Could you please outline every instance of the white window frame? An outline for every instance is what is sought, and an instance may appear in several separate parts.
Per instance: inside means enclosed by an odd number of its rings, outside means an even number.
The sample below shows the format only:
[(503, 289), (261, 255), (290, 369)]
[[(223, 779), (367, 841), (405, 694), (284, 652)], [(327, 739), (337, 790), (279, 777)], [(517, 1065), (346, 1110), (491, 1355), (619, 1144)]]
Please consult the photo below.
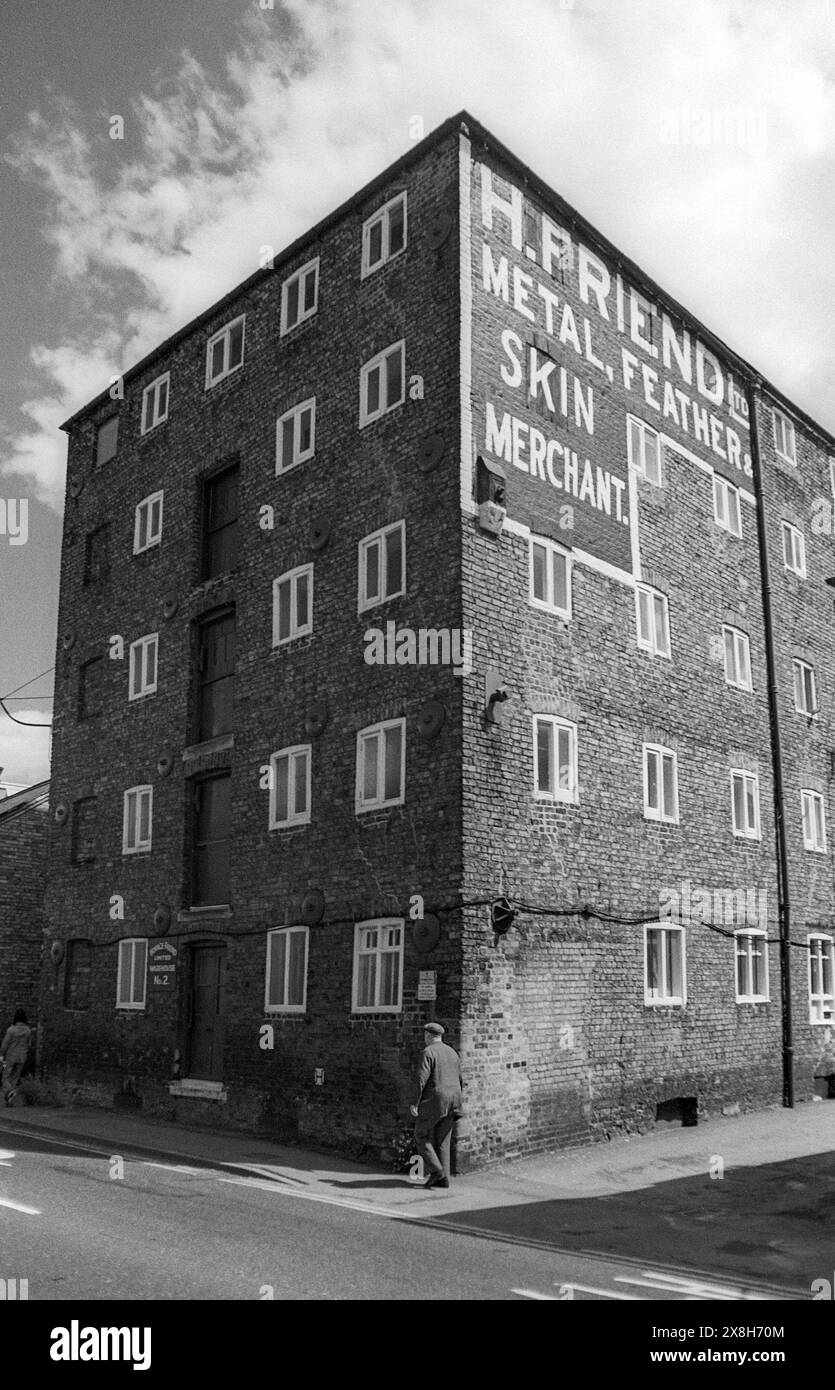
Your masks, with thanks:
[(786, 462), (795, 467), (797, 466), (795, 429), (793, 421), (783, 412), (774, 407), (772, 411), (773, 434), (775, 450), (778, 456)]
[[(135, 701), (157, 692), (158, 683), (159, 633), (146, 634), (129, 645), (129, 688), (128, 695), (129, 701)], [(146, 681), (148, 661), (147, 652), (153, 647), (154, 678), (152, 682)], [(138, 689), (135, 689), (135, 677), (137, 673), (137, 662), (140, 680)]]
[[(406, 719), (404, 718), (382, 721), (357, 732), (355, 799), (355, 810), (357, 814), (404, 804), (405, 796)], [(399, 794), (392, 798), (385, 798), (385, 760), (386, 738), (389, 731), (397, 728), (401, 732)], [(373, 799), (365, 800), (363, 796), (365, 763), (365, 746), (373, 737), (380, 737), (377, 761), (377, 794)]]
[[(278, 418), (276, 425), (276, 477), (285, 474), (315, 456), (315, 433), (316, 397), (314, 396), (293, 407)], [(283, 456), (284, 425), (291, 420), (293, 425), (293, 443), (290, 461), (285, 460)], [(310, 443), (306, 449), (300, 448), (302, 417), (308, 412), (310, 416)]]
[[(304, 924), (272, 929), (267, 934), (266, 950), (264, 1012), (268, 1015), (304, 1014), (307, 1010), (307, 986), (309, 951), (309, 929)], [(272, 959), (271, 939), (283, 933), (287, 939), (287, 945), (285, 949), (284, 976), (282, 983), (282, 996), (286, 1002), (288, 989), (290, 960), (290, 944), (293, 937), (303, 933), (304, 953), (302, 1000), (300, 1004), (270, 1002), (270, 994)]]
[[(401, 1013), (403, 1005), (403, 975), (405, 926), (403, 918), (381, 918), (355, 923), (352, 981), (352, 1013), (359, 1014), (386, 1013)], [(397, 1002), (392, 1004), (379, 1004), (381, 973), (379, 967), (379, 959), (382, 954), (390, 952), (391, 948), (379, 944), (372, 950), (361, 950), (362, 932), (373, 930), (387, 932), (395, 929), (399, 930)], [(359, 975), (360, 956), (372, 954), (376, 957), (375, 978), (375, 1003), (370, 1005), (358, 1003)]]
[[(799, 658), (792, 658), (794, 705), (795, 710), (808, 718), (817, 718), (819, 713), (817, 697), (815, 669), (811, 664)], [(811, 695), (811, 707), (806, 705), (807, 693)], [(803, 697), (800, 703), (798, 699), (799, 694)]]
[[(532, 606), (557, 615), (566, 620), (570, 620), (572, 615), (572, 558), (570, 552), (548, 538), (531, 534), (529, 542), (529, 600)], [(546, 551), (546, 596), (543, 600), (534, 595), (534, 549), (538, 546)], [(554, 600), (554, 563), (557, 559), (565, 562), (565, 571), (566, 605), (562, 606)]]
[[(270, 791), (269, 806), (269, 830), (309, 824), (311, 819), (312, 768), (312, 746), (307, 744), (287, 747), (271, 754), (270, 761), (269, 787)], [(277, 764), (282, 759), (287, 759), (287, 817), (279, 820), (277, 816), (277, 793), (278, 787)], [(296, 794), (296, 767), (298, 760), (305, 759), (305, 796), (306, 806), (304, 810), (298, 811), (295, 804)]]
[[(639, 417), (629, 414), (627, 418), (627, 452), (629, 466), (648, 482), (657, 487), (664, 487), (661, 439), (659, 433)], [(652, 466), (648, 466), (648, 445), (653, 446)]]
[[(285, 279), (282, 285), (281, 306), (280, 334), (282, 337), (317, 314), (318, 307), (319, 270), (320, 258), (317, 256), (307, 262), (291, 275)], [(298, 315), (292, 323), (288, 322), (288, 301), (290, 287), (297, 282), (299, 287), (298, 302)], [(305, 308), (303, 303), (306, 278), (312, 272), (314, 277), (313, 307)]]
[[(400, 520), (377, 530), (362, 538), (358, 545), (358, 613), (362, 613), (385, 602), (403, 595), (406, 591), (406, 543), (405, 520)], [(400, 530), (402, 563), (401, 570), (401, 588), (388, 592), (388, 570), (387, 551), (385, 542), (387, 535)], [(366, 554), (374, 545), (380, 548), (378, 571), (380, 583), (380, 592), (378, 597), (369, 597), (365, 590), (366, 564)]]
[(783, 519), (782, 527), (784, 570), (804, 579), (807, 575), (805, 549), (805, 538), (802, 531), (791, 523)]
[(714, 516), (718, 526), (737, 538), (742, 538), (741, 499), (740, 490), (721, 475), (714, 471), (713, 482)]
[[(290, 570), (277, 577), (273, 582), (273, 627), (272, 642), (273, 648), (285, 645), (299, 638), (311, 635), (313, 631), (314, 575), (314, 565), (310, 563)], [(279, 616), (280, 612), (279, 597), (280, 587), (284, 584), (290, 584), (290, 633), (282, 638), (279, 634)], [(308, 580), (308, 622), (301, 624), (298, 620), (298, 591), (299, 581), (304, 576)]]
[(830, 485), (833, 498), (835, 498), (835, 456), (829, 456), (829, 467)]
[[(759, 786), (758, 774), (748, 772), (744, 769), (735, 769), (730, 770), (732, 823), (733, 834), (737, 838), (755, 840), (759, 841), (761, 837), (761, 824)], [(740, 829), (736, 822), (735, 779), (742, 779), (744, 792), (743, 803), (746, 814), (746, 825)], [(753, 784), (754, 798), (755, 823), (752, 827), (747, 821), (749, 783)]]
[[(122, 1010), (142, 1010), (146, 1009), (147, 993), (148, 959), (148, 939), (143, 937), (135, 937), (121, 939), (118, 944), (116, 1008)], [(124, 950), (131, 947), (130, 980), (130, 996), (135, 995), (138, 981), (137, 958), (138, 953), (143, 957), (144, 965), (141, 975), (142, 995), (141, 1000), (132, 999), (122, 1001), (119, 992), (122, 975), (122, 962)]]
[[(534, 795), (537, 800), (554, 803), (579, 804), (578, 781), (578, 731), (576, 723), (551, 715), (535, 714), (532, 718), (533, 760), (533, 783)], [(554, 788), (541, 788), (539, 781), (538, 738), (540, 725), (549, 729), (549, 759), (554, 775)], [(569, 764), (559, 764), (559, 732), (567, 732), (569, 743)], [(569, 766), (569, 786), (562, 786), (560, 766)]]
[[(829, 975), (835, 992), (835, 940), (829, 933), (814, 932), (807, 935), (808, 960), (809, 1024), (831, 1026), (835, 1023), (835, 993), (823, 990), (814, 990), (815, 962), (815, 954), (819, 961), (819, 983), (823, 985), (825, 971), (824, 958), (828, 956), (829, 966)], [(813, 947), (813, 943), (822, 943), (816, 953)]]
[[(146, 435), (168, 418), (168, 413), (170, 397), (170, 372), (166, 372), (155, 379), (144, 389), (142, 399), (141, 428), (141, 435)], [(164, 410), (160, 410), (159, 401), (163, 385), (165, 389), (165, 403)]]
[[(243, 366), (245, 358), (245, 328), (246, 314), (241, 314), (236, 317), (215, 333), (208, 339), (206, 349), (205, 389), (209, 389), (228, 377)], [(234, 365), (229, 367), (229, 348), (231, 340), (232, 331), (238, 324), (242, 324), (241, 349), (241, 359)], [(223, 356), (224, 366), (222, 371), (212, 378), (211, 372), (213, 349), (214, 345), (220, 340), (224, 340), (224, 349)]]
[[(724, 671), (726, 684), (733, 688), (749, 692), (753, 690), (750, 651), (750, 640), (747, 633), (731, 625), (726, 624), (722, 626)], [(729, 638), (732, 648), (732, 671), (728, 658), (728, 646)]]
[[(734, 986), (736, 1003), (755, 1003), (770, 1002), (770, 992), (768, 945), (767, 933), (759, 928), (744, 927), (734, 931)], [(759, 941), (761, 948), (759, 953), (762, 959), (765, 987), (765, 993), (759, 994), (750, 991), (739, 993), (739, 960), (744, 955), (745, 984), (753, 985), (753, 957), (755, 940)], [(746, 942), (744, 954), (740, 949), (740, 941)]]
[[(406, 396), (405, 355), (405, 339), (400, 339), (370, 359), (361, 367), (360, 378), (359, 428), (363, 428), (403, 404)], [(387, 374), (385, 367), (387, 358), (395, 353), (400, 353), (401, 394), (398, 399), (390, 402), (387, 398)], [(368, 379), (371, 373), (380, 369), (380, 388), (379, 397), (380, 403), (374, 411), (368, 412), (366, 408)]]
[[(163, 505), (164, 493), (162, 489), (149, 495), (137, 504), (135, 514), (133, 555), (140, 554), (161, 543), (163, 520)], [(158, 527), (155, 533), (151, 527), (154, 506), (159, 503)], [(145, 530), (146, 536), (145, 543), (141, 545), (142, 517), (143, 509), (147, 514)]]
[[(361, 279), (366, 278), (387, 263), (403, 253), (406, 249), (408, 237), (407, 208), (407, 196), (405, 190), (390, 199), (364, 222), (362, 230)], [(403, 245), (397, 250), (390, 253), (390, 225), (392, 209), (400, 203), (403, 207)], [(370, 258), (370, 242), (372, 229), (378, 222), (382, 222), (381, 257), (372, 264)]]
[[(643, 954), (644, 958), (644, 1005), (651, 1007), (685, 1007), (687, 998), (686, 985), (686, 935), (684, 927), (664, 921), (644, 924)], [(651, 992), (649, 980), (649, 932), (660, 932), (678, 939), (680, 956), (681, 994), (656, 994)], [(661, 959), (662, 971), (662, 987), (668, 987), (670, 982), (667, 978), (667, 960), (666, 941), (662, 941)]]
[[(655, 656), (671, 659), (671, 643), (668, 599), (666, 595), (649, 585), (636, 583), (635, 590), (637, 646)], [(641, 607), (641, 595), (648, 596), (649, 635), (642, 633)], [(658, 599), (661, 603), (662, 619), (660, 625), (657, 609)], [(659, 637), (663, 637), (664, 645), (659, 641)]]
[[(676, 824), (680, 823), (677, 755), (675, 751), (666, 746), (643, 743), (642, 748), (643, 772), (643, 814), (645, 819), (667, 824)], [(674, 807), (671, 814), (665, 804), (664, 793), (664, 760), (672, 760), (672, 776)], [(651, 758), (657, 761), (656, 776), (656, 784), (658, 788), (659, 799), (657, 808), (650, 805), (649, 796), (649, 769)]]
[[(822, 793), (810, 788), (801, 788), (801, 811), (804, 849), (824, 855), (827, 851), (825, 800)], [(820, 814), (819, 819), (814, 815), (815, 808), (819, 809)], [(807, 821), (809, 828), (807, 832)]]
[[(125, 790), (123, 797), (123, 831), (122, 854), (150, 853), (152, 845), (153, 821), (153, 786), (149, 784), (140, 784)], [(148, 833), (146, 841), (138, 839), (141, 825), (141, 798), (147, 796), (148, 808)], [(130, 844), (129, 831), (132, 827), (136, 833), (136, 844)], [(131, 815), (131, 797), (135, 798), (135, 812)]]

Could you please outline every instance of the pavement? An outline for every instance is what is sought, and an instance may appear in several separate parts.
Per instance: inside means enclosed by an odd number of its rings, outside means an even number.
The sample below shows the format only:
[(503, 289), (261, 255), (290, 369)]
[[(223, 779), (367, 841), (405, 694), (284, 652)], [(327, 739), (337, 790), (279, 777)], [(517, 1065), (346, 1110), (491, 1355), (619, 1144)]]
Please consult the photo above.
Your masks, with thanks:
[(29, 1148), (56, 1142), (111, 1158), (153, 1157), (168, 1165), (221, 1170), (304, 1199), (517, 1244), (645, 1262), (670, 1270), (726, 1277), (808, 1299), (814, 1278), (835, 1279), (831, 1218), (835, 1189), (835, 1105), (819, 1102), (712, 1120), (687, 1128), (662, 1125), (647, 1134), (498, 1164), (454, 1179), (450, 1190), (432, 1190), (384, 1169), (240, 1133), (188, 1128), (131, 1112), (75, 1107), (16, 1107), (0, 1113), (0, 1133), (27, 1135)]

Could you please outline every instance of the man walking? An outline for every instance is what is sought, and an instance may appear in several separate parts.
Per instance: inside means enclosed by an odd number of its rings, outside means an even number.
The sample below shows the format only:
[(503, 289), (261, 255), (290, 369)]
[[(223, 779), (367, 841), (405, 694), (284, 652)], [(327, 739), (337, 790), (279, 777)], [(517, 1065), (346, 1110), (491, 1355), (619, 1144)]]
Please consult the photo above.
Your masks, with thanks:
[(16, 1094), (16, 1088), (27, 1059), (32, 1030), (28, 1025), (27, 1015), (22, 1009), (15, 1013), (13, 1023), (7, 1030), (0, 1047), (0, 1075), (2, 1079), (2, 1088), (7, 1106), (11, 1104)]
[(450, 1153), (452, 1132), (456, 1121), (463, 1113), (461, 1068), (458, 1053), (442, 1041), (445, 1030), (439, 1023), (431, 1022), (426, 1025), (424, 1033), (425, 1045), (421, 1055), (416, 1078), (416, 1100), (409, 1108), (416, 1121), (414, 1135), (418, 1151), (429, 1174), (424, 1187), (450, 1188)]

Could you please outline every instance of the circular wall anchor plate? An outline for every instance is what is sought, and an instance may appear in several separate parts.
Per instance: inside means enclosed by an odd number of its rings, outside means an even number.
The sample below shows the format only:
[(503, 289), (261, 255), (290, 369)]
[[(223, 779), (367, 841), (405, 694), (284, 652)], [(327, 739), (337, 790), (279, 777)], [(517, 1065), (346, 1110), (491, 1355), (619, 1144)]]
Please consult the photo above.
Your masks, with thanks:
[(428, 740), (437, 736), (445, 721), (445, 708), (439, 701), (429, 701), (422, 706), (417, 715), (417, 729), (421, 737)]
[(178, 607), (178, 603), (177, 596), (173, 593), (167, 593), (163, 599), (162, 604), (162, 608), (163, 614), (166, 619), (170, 619), (176, 614)]
[(331, 532), (331, 528), (328, 522), (320, 519), (312, 522), (310, 527), (309, 536), (309, 542), (310, 548), (316, 551), (323, 549), (327, 545)]
[(309, 889), (302, 900), (300, 914), (302, 923), (309, 926), (319, 923), (324, 913), (324, 895), (320, 889)]
[(82, 474), (76, 474), (71, 475), (69, 482), (69, 493), (72, 498), (77, 498), (83, 490), (84, 484), (84, 479)]
[(154, 928), (159, 932), (167, 930), (171, 920), (171, 912), (168, 904), (161, 904), (155, 909), (153, 920)]
[(163, 777), (169, 775), (173, 768), (174, 762), (174, 755), (170, 752), (166, 751), (160, 755), (157, 764), (157, 770), (159, 775)]
[(316, 700), (308, 707), (305, 718), (305, 732), (311, 737), (319, 737), (327, 725), (329, 714), (325, 700)]
[(62, 649), (65, 651), (69, 651), (75, 643), (76, 638), (74, 630), (67, 630), (62, 637)]
[(55, 822), (60, 826), (64, 825), (68, 818), (69, 812), (67, 804), (63, 802), (59, 802), (55, 807), (54, 816)]
[(433, 250), (439, 249), (447, 239), (453, 226), (453, 220), (449, 213), (443, 213), (431, 224), (427, 236), (428, 246)]
[(63, 961), (65, 953), (65, 946), (63, 941), (56, 939), (51, 943), (50, 950), (50, 957), (53, 963), (57, 966)]
[(422, 443), (418, 457), (418, 465), (422, 472), (428, 472), (438, 464), (443, 455), (445, 446), (444, 439), (441, 434), (436, 433), (426, 437)]
[(421, 953), (426, 954), (435, 948), (440, 938), (440, 924), (438, 918), (433, 914), (425, 914), (423, 918), (415, 920), (412, 927), (412, 938), (415, 946)]

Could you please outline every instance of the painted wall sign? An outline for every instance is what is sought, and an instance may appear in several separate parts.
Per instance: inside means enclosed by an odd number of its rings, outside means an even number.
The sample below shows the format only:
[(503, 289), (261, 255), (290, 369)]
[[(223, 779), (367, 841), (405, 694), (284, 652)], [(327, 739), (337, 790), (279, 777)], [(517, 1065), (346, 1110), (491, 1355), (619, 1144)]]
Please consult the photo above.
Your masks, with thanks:
[(501, 460), (508, 468), (509, 516), (610, 562), (629, 569), (630, 521), (627, 434), (630, 413), (694, 454), (737, 485), (749, 488), (752, 471), (748, 437), (747, 403), (728, 366), (699, 337), (697, 332), (630, 284), (616, 263), (608, 264), (568, 228), (560, 225), (527, 188), (523, 193), (492, 158), (472, 165), (473, 403), (476, 452)]

